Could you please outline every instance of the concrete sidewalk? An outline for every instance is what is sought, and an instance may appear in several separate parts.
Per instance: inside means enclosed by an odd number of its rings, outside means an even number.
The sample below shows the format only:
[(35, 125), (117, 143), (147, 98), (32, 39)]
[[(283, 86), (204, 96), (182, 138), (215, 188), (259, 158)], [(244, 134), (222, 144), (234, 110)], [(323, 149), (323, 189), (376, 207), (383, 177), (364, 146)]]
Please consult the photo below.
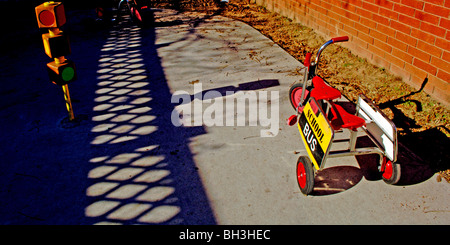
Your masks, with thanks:
[[(206, 127), (207, 133), (193, 138), (190, 146), (195, 154), (194, 158), (218, 221), (223, 224), (406, 224), (449, 223), (448, 209), (449, 190), (445, 183), (436, 183), (434, 178), (416, 185), (409, 185), (417, 180), (406, 181), (408, 185), (400, 186), (389, 186), (376, 176), (375, 158), (367, 157), (358, 157), (358, 161), (353, 157), (329, 160), (326, 167), (316, 179), (315, 196), (305, 197), (300, 193), (296, 183), (295, 166), (299, 154), (306, 154), (296, 127), (287, 127), (284, 122), (293, 112), (288, 100), (288, 91), (291, 84), (301, 79), (297, 72), (303, 66), (273, 42), (245, 24), (219, 16), (214, 16), (203, 20), (194, 30), (189, 26), (179, 26), (175, 28), (158, 29), (157, 42), (175, 44), (158, 49), (169, 85), (173, 92), (180, 90), (192, 92), (192, 80), (201, 82), (204, 90), (216, 89), (256, 81), (275, 81), (280, 85), (255, 88), (255, 90), (280, 91), (279, 105), (280, 127), (277, 137), (267, 138), (259, 137), (259, 131), (265, 127)], [(406, 168), (416, 175), (425, 174), (423, 166), (412, 166), (418, 163), (405, 149), (401, 147), (399, 159), (409, 161)], [(345, 138), (349, 136), (344, 133), (336, 137)], [(178, 35), (167, 35), (169, 31)], [(412, 178), (405, 175), (404, 179)], [(327, 195), (336, 192), (340, 194)]]
[[(306, 154), (297, 128), (287, 126), (284, 121), (294, 112), (288, 100), (289, 87), (303, 78), (298, 71), (304, 66), (280, 47), (246, 24), (217, 15), (190, 13), (181, 14), (171, 10), (155, 10), (156, 28), (141, 28), (127, 21), (99, 31), (84, 21), (88, 13), (81, 11), (68, 13), (72, 21), (67, 30), (71, 37), (72, 59), (76, 62), (79, 80), (69, 85), (74, 102), (76, 123), (67, 122), (61, 88), (49, 83), (44, 69), (47, 59), (39, 42), (2, 58), (2, 98), (0, 112), (2, 119), (2, 151), (0, 224), (7, 224), (247, 224), (450, 224), (448, 183), (437, 183), (424, 165), (401, 147), (400, 158), (406, 169), (403, 185), (395, 186), (385, 184), (374, 172), (377, 163), (373, 157), (350, 157), (328, 160), (325, 168), (316, 178), (316, 188), (311, 196), (303, 197), (297, 185), (295, 167), (299, 154)], [(246, 107), (246, 114), (240, 119), (236, 107), (229, 126), (210, 126), (194, 123), (205, 116), (212, 107), (244, 96), (261, 106), (263, 94), (267, 94), (270, 123), (262, 126), (261, 115)], [(188, 112), (189, 107), (192, 113), (184, 116), (178, 128), (172, 122), (174, 112)], [(33, 71), (20, 73), (19, 64), (29, 67)], [(180, 93), (190, 100), (177, 103)], [(269, 111), (275, 107), (279, 122)], [(24, 60), (20, 57), (37, 57), (32, 60)], [(245, 122), (245, 126), (237, 125), (238, 120)], [(266, 131), (276, 124), (276, 130)], [(345, 133), (337, 137), (349, 137)], [(217, 123), (221, 121), (216, 112)]]

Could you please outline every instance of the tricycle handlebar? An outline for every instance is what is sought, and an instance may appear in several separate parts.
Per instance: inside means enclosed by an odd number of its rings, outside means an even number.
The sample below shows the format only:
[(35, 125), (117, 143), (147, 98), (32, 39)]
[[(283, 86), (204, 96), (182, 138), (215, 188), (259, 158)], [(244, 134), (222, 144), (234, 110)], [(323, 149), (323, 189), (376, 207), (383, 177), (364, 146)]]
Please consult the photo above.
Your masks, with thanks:
[(332, 43), (341, 42), (345, 42), (349, 40), (349, 37), (347, 36), (340, 36), (342, 37), (337, 37), (330, 39), (334, 42)]
[(319, 62), (320, 56), (323, 50), (329, 45), (333, 43), (340, 42), (345, 42), (349, 40), (348, 36), (343, 36), (339, 37), (333, 38), (328, 41), (322, 45), (317, 53), (314, 63), (310, 65), (318, 66), (317, 65)]

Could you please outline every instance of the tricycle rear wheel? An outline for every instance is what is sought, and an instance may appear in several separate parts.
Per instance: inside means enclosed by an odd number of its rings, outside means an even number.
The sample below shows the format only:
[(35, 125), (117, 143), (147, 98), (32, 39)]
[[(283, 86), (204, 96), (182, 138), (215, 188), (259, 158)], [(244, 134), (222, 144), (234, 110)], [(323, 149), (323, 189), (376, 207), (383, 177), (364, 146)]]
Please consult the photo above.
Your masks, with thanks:
[(388, 184), (394, 185), (395, 184), (399, 182), (401, 175), (401, 169), (400, 164), (392, 162), (385, 157), (384, 156), (383, 162), (382, 169), (381, 167), (382, 175), (382, 179)]
[(306, 156), (301, 156), (298, 158), (297, 165), (297, 181), (301, 191), (304, 195), (307, 195), (311, 193), (313, 189), (314, 185), (314, 172), (312, 163), (308, 157)]

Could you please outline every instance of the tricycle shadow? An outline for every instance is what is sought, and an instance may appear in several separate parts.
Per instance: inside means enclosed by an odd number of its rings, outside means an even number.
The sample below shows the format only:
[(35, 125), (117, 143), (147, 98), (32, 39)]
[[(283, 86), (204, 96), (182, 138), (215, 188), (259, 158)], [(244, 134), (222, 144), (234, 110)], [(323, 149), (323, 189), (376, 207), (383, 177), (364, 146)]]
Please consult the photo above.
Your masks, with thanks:
[[(343, 192), (357, 185), (363, 178), (369, 181), (378, 181), (383, 179), (378, 169), (378, 163), (379, 157), (376, 153), (371, 155), (365, 155), (355, 156), (359, 167), (349, 166), (336, 166), (324, 169), (316, 173), (314, 188), (310, 195), (317, 196), (322, 196), (335, 194)], [(404, 146), (399, 145), (398, 160), (402, 165), (401, 174), (401, 178), (396, 185), (403, 186), (417, 184), (427, 180), (436, 172), (428, 165), (423, 163), (420, 158), (419, 158)], [(366, 135), (358, 138), (356, 145), (358, 147), (369, 147), (373, 146), (373, 143)]]
[(361, 169), (351, 166), (336, 166), (334, 167), (326, 168), (316, 174), (315, 179), (315, 185), (313, 190), (310, 195), (316, 196), (320, 196), (336, 194), (347, 190), (351, 188), (360, 182), (363, 176)]
[[(351, 166), (336, 166), (328, 168), (325, 168), (317, 173), (315, 177), (315, 185), (311, 195), (318, 196), (330, 195), (343, 192), (351, 188), (356, 185), (364, 178), (369, 181), (373, 181), (382, 180), (381, 174), (378, 169), (379, 156), (376, 153), (371, 155), (365, 155), (355, 156), (359, 167)], [(372, 141), (366, 136), (357, 138), (356, 147), (368, 147), (373, 146)]]
[[(318, 171), (315, 177), (315, 182), (313, 192), (309, 195), (318, 196), (330, 195), (343, 192), (351, 188), (356, 185), (364, 178), (369, 181), (382, 180), (381, 175), (378, 169), (378, 154), (373, 154), (371, 155), (367, 155), (355, 156), (359, 166), (359, 168), (354, 166), (337, 166), (326, 168), (320, 171)], [(357, 138), (356, 147), (368, 147), (373, 146), (372, 141), (366, 136)]]
[[(397, 184), (401, 186), (418, 184), (427, 180), (434, 175), (435, 171), (431, 165), (426, 163), (418, 156), (404, 145), (399, 142), (398, 151), (398, 156), (397, 162), (401, 164), (401, 177)], [(372, 181), (381, 179), (381, 176), (377, 169), (376, 160), (377, 162), (378, 156), (376, 155), (362, 155), (360, 156), (356, 156), (356, 159), (360, 167), (365, 170), (363, 175), (367, 180)], [(366, 137), (362, 137), (358, 139), (357, 144), (360, 147), (369, 147), (373, 145), (370, 139)]]

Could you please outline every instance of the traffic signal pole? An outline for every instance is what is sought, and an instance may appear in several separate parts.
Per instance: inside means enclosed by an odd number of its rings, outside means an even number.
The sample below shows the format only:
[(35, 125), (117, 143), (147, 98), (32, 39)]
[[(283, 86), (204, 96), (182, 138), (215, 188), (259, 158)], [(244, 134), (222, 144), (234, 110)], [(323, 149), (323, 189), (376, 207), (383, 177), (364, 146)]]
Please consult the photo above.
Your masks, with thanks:
[(35, 8), (36, 16), (39, 28), (44, 28), (48, 30), (48, 33), (42, 34), (45, 53), (55, 61), (47, 63), (47, 71), (50, 79), (54, 84), (61, 85), (64, 93), (64, 97), (70, 121), (75, 119), (69, 92), (68, 83), (76, 80), (75, 63), (65, 58), (65, 55), (69, 55), (71, 52), (69, 41), (66, 35), (59, 28), (66, 23), (65, 13), (63, 4), (59, 2), (48, 1), (43, 3)]
[[(63, 84), (62, 87), (64, 95), (65, 102), (66, 104), (66, 108), (69, 114), (69, 118), (71, 122), (73, 120), (75, 119), (72, 105), (69, 91), (68, 84)], [(64, 56), (62, 56), (60, 57), (54, 58), (54, 60), (56, 64), (60, 64), (66, 60)]]
[(73, 110), (70, 97), (69, 89), (67, 84), (63, 85), (62, 84), (63, 93), (64, 91), (64, 96), (66, 104), (66, 107), (69, 114), (69, 118), (71, 121), (75, 119)]

